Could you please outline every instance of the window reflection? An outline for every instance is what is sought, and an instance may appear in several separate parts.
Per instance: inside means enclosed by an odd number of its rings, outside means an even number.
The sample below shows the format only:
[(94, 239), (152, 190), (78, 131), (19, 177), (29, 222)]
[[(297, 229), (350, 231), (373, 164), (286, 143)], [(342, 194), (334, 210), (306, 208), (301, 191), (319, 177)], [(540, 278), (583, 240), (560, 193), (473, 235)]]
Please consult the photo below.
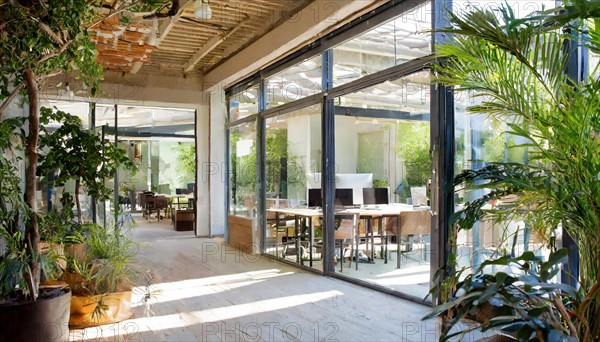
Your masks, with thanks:
[(379, 26), (353, 39), (338, 46), (333, 49), (334, 63), (334, 84), (338, 86), (355, 80), (366, 75), (389, 68), (431, 53), (431, 3), (427, 2), (403, 14), (399, 17), (389, 22)]
[(237, 94), (233, 95), (229, 98), (229, 117), (231, 122), (247, 117), (258, 112), (258, 100), (259, 86), (254, 86), (243, 91)]
[(267, 78), (266, 83), (267, 108), (271, 108), (309, 96), (321, 92), (322, 71), (321, 66), (322, 62), (320, 54), (318, 56), (308, 59), (281, 72), (271, 77)]

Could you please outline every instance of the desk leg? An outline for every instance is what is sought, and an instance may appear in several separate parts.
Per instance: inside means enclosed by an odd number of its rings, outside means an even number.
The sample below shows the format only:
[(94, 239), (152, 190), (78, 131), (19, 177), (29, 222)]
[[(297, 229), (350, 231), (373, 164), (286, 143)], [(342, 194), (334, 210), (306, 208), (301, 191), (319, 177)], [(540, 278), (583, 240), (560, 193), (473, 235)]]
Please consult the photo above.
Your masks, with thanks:
[(386, 227), (387, 221), (388, 220), (384, 217), (381, 218), (380, 226), (380, 230), (381, 242), (384, 246), (382, 246), (383, 250), (382, 255), (384, 259), (384, 264), (388, 264), (388, 240)]
[(358, 269), (359, 255), (359, 248), (360, 220), (360, 216), (356, 215), (355, 218), (355, 267), (357, 271)]
[(312, 219), (311, 217), (307, 217), (308, 222), (309, 240), (309, 259), (310, 267), (313, 267), (313, 251), (314, 239), (313, 228)]
[(280, 226), (279, 213), (277, 212), (275, 212), (276, 217), (275, 236), (276, 234), (275, 247), (275, 254), (277, 258), (280, 258), (281, 256), (279, 253), (279, 243), (278, 245), (279, 237), (279, 224)]
[(398, 214), (397, 225), (397, 268), (401, 268), (401, 233), (400, 224), (401, 216), (399, 215)]
[(372, 218), (368, 218), (368, 222), (369, 221), (368, 225), (370, 232), (371, 249), (370, 254), (371, 258), (370, 262), (375, 262), (375, 258), (374, 241), (374, 237), (373, 220)]
[(297, 255), (297, 263), (302, 264), (302, 261), (300, 249), (298, 225), (298, 216), (295, 216), (295, 244)]

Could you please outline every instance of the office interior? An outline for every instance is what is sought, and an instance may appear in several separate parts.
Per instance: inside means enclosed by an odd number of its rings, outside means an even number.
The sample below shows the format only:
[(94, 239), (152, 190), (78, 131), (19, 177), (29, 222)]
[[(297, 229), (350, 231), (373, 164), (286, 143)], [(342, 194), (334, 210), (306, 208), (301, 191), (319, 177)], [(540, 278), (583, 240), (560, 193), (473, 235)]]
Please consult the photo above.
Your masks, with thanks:
[[(483, 166), (486, 162), (520, 160), (527, 157), (526, 151), (512, 148), (518, 138), (501, 135), (503, 123), (490, 122), (487, 118), (467, 115), (466, 108), (480, 99), (473, 95), (454, 98), (452, 107), (439, 106), (446, 93), (432, 85), (432, 74), (426, 57), (431, 54), (432, 32), (431, 1), (423, 1), (411, 8), (392, 7), (380, 21), (375, 19), (359, 28), (349, 29), (322, 39), (295, 55), (227, 89), (228, 133), (227, 232), (230, 244), (238, 245), (239, 229), (252, 230), (252, 248), (246, 249), (309, 270), (330, 275), (427, 304), (434, 275), (448, 257), (444, 248), (450, 215), (476, 194), (444, 192), (441, 185), (451, 183), (453, 175), (469, 167)], [(493, 254), (506, 253), (516, 236), (515, 248), (532, 250), (541, 255), (548, 253), (535, 237), (531, 237), (524, 221), (502, 226), (481, 222), (477, 229), (459, 234), (459, 266), (476, 267)], [(451, 110), (453, 114), (452, 137), (441, 123)], [(454, 158), (445, 169), (440, 165), (441, 155), (451, 151)], [(323, 175), (334, 174), (323, 182)]]
[[(105, 180), (105, 185), (113, 191), (108, 201), (98, 201), (81, 191), (79, 195), (82, 208), (82, 218), (84, 222), (95, 222), (108, 225), (114, 222), (114, 212), (118, 209), (125, 217), (138, 218), (142, 215), (150, 221), (172, 221), (171, 217), (178, 209), (194, 209), (196, 182), (195, 122), (195, 111), (189, 109), (142, 106), (126, 106), (70, 101), (45, 100), (41, 105), (70, 113), (78, 117), (81, 121), (83, 129), (94, 131), (104, 140), (114, 143), (125, 151), (135, 166), (135, 170), (120, 168), (114, 178)], [(43, 209), (61, 205), (60, 200), (65, 192), (74, 194), (75, 185), (70, 182), (62, 186), (46, 186), (38, 192), (38, 200)], [(166, 198), (165, 205), (154, 207), (142, 199), (147, 193), (150, 198)], [(50, 132), (55, 123), (49, 123)]]

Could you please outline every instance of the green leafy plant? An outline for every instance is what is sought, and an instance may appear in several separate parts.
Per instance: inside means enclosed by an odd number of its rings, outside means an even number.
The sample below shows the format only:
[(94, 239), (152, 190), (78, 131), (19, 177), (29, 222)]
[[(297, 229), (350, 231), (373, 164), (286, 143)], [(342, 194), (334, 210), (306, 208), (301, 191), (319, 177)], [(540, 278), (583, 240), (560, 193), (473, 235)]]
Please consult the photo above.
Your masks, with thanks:
[(389, 183), (387, 180), (383, 179), (374, 179), (373, 182), (373, 187), (378, 188), (385, 188), (389, 187)]
[(194, 144), (184, 144), (180, 143), (177, 147), (176, 151), (177, 155), (177, 162), (176, 162), (178, 174), (178, 178), (181, 184), (185, 184), (190, 182), (194, 180), (196, 176), (196, 150)]
[[(577, 341), (575, 324), (577, 320), (570, 317), (582, 303), (583, 296), (573, 288), (564, 284), (553, 283), (552, 279), (560, 272), (562, 266), (567, 260), (567, 249), (560, 249), (550, 254), (547, 262), (529, 250), (518, 257), (508, 255), (484, 261), (477, 270), (454, 284), (454, 290), (462, 294), (456, 298), (450, 298), (443, 304), (435, 308), (425, 319), (441, 315), (447, 315), (451, 318), (443, 328), (443, 342), (457, 337), (461, 338), (467, 333), (477, 329), (484, 331), (500, 327), (507, 333), (514, 333), (518, 340), (559, 341)], [(450, 332), (463, 318), (475, 317), (483, 322), (479, 324), (473, 324), (469, 329)], [(510, 272), (499, 271), (494, 274), (485, 274), (484, 269), (491, 266), (506, 267)]]
[[(51, 172), (54, 176), (52, 182), (54, 186), (64, 186), (66, 182), (71, 180), (75, 181), (75, 192), (74, 197), (77, 209), (77, 218), (80, 225), (82, 221), (81, 205), (78, 197), (83, 185), (86, 189), (88, 194), (100, 201), (108, 200), (113, 190), (105, 186), (105, 180), (114, 177), (120, 167), (135, 172), (136, 166), (125, 150), (117, 146), (112, 142), (107, 140), (103, 141), (96, 133), (83, 128), (81, 120), (75, 116), (59, 110), (42, 107), (40, 121), (43, 126), (41, 130), (44, 134), (40, 138), (39, 145), (40, 151), (39, 166), (40, 174), (47, 177)], [(52, 121), (61, 124), (55, 131), (47, 128)]]
[(89, 233), (85, 240), (87, 259), (82, 262), (69, 257), (69, 269), (78, 275), (84, 280), (74, 286), (74, 293), (82, 295), (97, 295), (115, 292), (121, 287), (130, 286), (137, 278), (139, 274), (134, 267), (134, 260), (140, 245), (128, 236), (129, 232), (121, 227), (117, 229), (106, 229), (99, 225), (89, 225)]
[[(541, 273), (525, 273), (537, 277), (522, 279), (514, 274), (483, 275), (476, 269), (446, 297), (452, 301), (433, 312), (447, 312), (446, 308), (454, 307), (454, 317), (460, 317), (480, 302), (471, 299), (481, 298), (480, 286), (488, 286), (486, 301), (499, 294), (503, 304), (511, 306), (514, 324), (530, 319), (533, 323), (522, 327), (525, 331), (519, 337), (526, 340), (555, 340), (559, 335), (586, 341), (598, 340), (600, 335), (600, 234), (600, 80), (596, 75), (598, 65), (592, 65), (590, 74), (581, 83), (571, 79), (565, 72), (569, 60), (573, 57), (565, 46), (577, 45), (578, 32), (590, 37), (586, 44), (593, 52), (600, 52), (600, 3), (578, 0), (568, 2), (561, 8), (535, 13), (525, 18), (517, 18), (510, 7), (504, 6), (491, 10), (476, 9), (461, 15), (448, 12), (453, 27), (441, 31), (453, 34), (451, 42), (438, 47), (440, 62), (435, 66), (439, 81), (460, 91), (474, 91), (483, 101), (469, 108), (469, 112), (484, 115), (507, 122), (509, 134), (526, 142), (515, 145), (527, 149), (529, 160), (519, 163), (490, 163), (480, 170), (466, 170), (456, 177), (455, 184), (465, 184), (465, 190), (483, 190), (478, 198), (466, 204), (453, 218), (456, 230), (470, 230), (477, 221), (488, 220), (498, 223), (524, 220), (552, 249), (554, 242), (554, 232), (562, 227), (577, 244), (581, 265), (578, 281), (581, 290), (576, 294), (564, 287), (548, 283), (550, 278)], [(542, 271), (554, 267), (562, 252), (556, 251), (546, 263), (534, 261), (529, 253), (485, 262), (518, 264), (522, 272), (536, 263)], [(511, 327), (506, 317), (487, 319), (482, 327)], [(486, 206), (490, 201), (501, 200), (509, 196), (514, 198), (510, 205), (490, 209)], [(558, 297), (566, 300), (567, 311), (562, 310)], [(450, 264), (445, 273), (452, 275), (455, 264)], [(522, 293), (511, 297), (501, 296), (515, 291)], [(466, 303), (458, 312), (460, 302)]]

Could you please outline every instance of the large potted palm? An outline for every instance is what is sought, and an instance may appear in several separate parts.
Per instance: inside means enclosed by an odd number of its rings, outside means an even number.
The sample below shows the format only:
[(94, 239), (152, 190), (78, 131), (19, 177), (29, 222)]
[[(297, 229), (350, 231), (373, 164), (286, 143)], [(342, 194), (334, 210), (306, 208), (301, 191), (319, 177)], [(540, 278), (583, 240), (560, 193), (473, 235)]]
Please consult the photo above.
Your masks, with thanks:
[[(600, 258), (600, 79), (596, 73), (597, 62), (590, 64), (590, 73), (581, 79), (575, 79), (568, 73), (569, 65), (575, 56), (572, 47), (585, 46), (595, 53), (600, 52), (600, 3), (579, 0), (565, 2), (563, 7), (518, 18), (510, 7), (504, 6), (492, 9), (475, 9), (463, 14), (448, 13), (452, 27), (442, 30), (453, 35), (449, 43), (438, 46), (439, 62), (435, 68), (440, 82), (458, 91), (474, 91), (483, 101), (467, 109), (472, 113), (483, 114), (508, 123), (508, 133), (524, 140), (529, 154), (529, 161), (524, 163), (490, 163), (482, 169), (466, 170), (456, 177), (455, 185), (466, 184), (467, 190), (479, 189), (482, 195), (470, 202), (454, 216), (452, 231), (470, 230), (477, 221), (488, 220), (505, 223), (512, 220), (527, 221), (533, 232), (542, 238), (552, 252), (546, 261), (529, 251), (519, 255), (514, 252), (486, 261), (477, 269), (456, 269), (456, 254), (451, 256), (449, 266), (437, 274), (443, 276), (432, 292), (444, 293), (444, 304), (435, 308), (431, 316), (440, 315), (447, 318), (442, 337), (447, 338), (463, 333), (455, 326), (462, 318), (475, 314), (488, 304), (497, 309), (495, 314), (487, 317), (479, 316), (481, 329), (503, 328), (511, 331), (521, 340), (591, 341), (600, 339)], [(555, 283), (553, 279), (567, 259), (567, 252), (555, 243), (554, 235), (561, 228), (576, 242), (581, 264), (576, 288)], [(502, 272), (487, 275), (483, 268), (492, 265), (512, 266), (516, 273)], [(512, 197), (511, 204), (490, 209), (486, 205), (491, 201), (506, 199)], [(456, 240), (451, 244), (456, 252)]]

